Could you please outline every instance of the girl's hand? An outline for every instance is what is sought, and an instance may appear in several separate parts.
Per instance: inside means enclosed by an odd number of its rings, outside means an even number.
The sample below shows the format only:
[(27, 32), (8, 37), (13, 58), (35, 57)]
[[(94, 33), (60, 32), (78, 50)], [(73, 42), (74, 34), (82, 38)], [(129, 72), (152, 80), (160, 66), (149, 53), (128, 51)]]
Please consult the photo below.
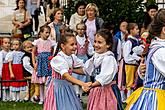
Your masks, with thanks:
[(82, 88), (84, 92), (88, 92), (89, 91), (92, 84), (92, 82), (87, 82), (89, 83), (84, 83), (82, 87)]
[(11, 79), (14, 79), (15, 77), (13, 73), (11, 73), (10, 76)]

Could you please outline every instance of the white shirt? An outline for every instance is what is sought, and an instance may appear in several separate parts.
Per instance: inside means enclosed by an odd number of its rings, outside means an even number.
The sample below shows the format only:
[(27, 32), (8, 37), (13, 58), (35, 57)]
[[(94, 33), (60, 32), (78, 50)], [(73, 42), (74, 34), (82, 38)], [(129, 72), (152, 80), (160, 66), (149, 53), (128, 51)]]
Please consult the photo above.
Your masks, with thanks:
[(27, 56), (26, 56), (22, 59), (23, 61), (23, 65), (26, 71), (27, 71), (32, 74), (34, 69), (30, 64), (30, 58)]
[[(60, 51), (57, 55), (58, 56), (56, 56), (51, 60), (50, 64), (52, 68), (53, 69), (58, 73), (62, 74), (61, 75), (61, 77), (64, 73), (68, 73), (68, 70), (71, 68), (83, 67), (84, 63), (83, 65), (83, 60), (80, 60), (77, 56), (73, 54), (70, 56), (66, 55), (64, 52)], [(73, 65), (73, 61), (74, 59), (74, 63)]]
[[(84, 35), (84, 37), (80, 37), (78, 34), (76, 37), (77, 42), (81, 45), (79, 46), (83, 47), (84, 46), (86, 39)], [(94, 49), (90, 41), (91, 40), (88, 40), (89, 42), (87, 51), (89, 56), (92, 56), (94, 53)]]
[(100, 74), (96, 75), (95, 80), (97, 81), (103, 86), (107, 84), (112, 83), (110, 82), (114, 79), (116, 72), (117, 74), (117, 63), (114, 57), (115, 56), (111, 56), (114, 54), (110, 51), (106, 51), (108, 52), (101, 54), (95, 53), (93, 57), (91, 59), (87, 60), (84, 66), (84, 68), (83, 68), (85, 73), (90, 75), (91, 76), (95, 68), (96, 68), (101, 65), (101, 69)]
[[(137, 64), (137, 61), (139, 61), (141, 57), (137, 56), (140, 55), (141, 55), (143, 51), (144, 46), (143, 45), (137, 46), (132, 49), (132, 42), (128, 40), (127, 40), (124, 45), (123, 49), (123, 53), (124, 61), (129, 64)], [(128, 38), (132, 38), (133, 39), (138, 40), (138, 39), (129, 35)], [(131, 53), (130, 55), (131, 51), (133, 51), (133, 52), (132, 56)]]

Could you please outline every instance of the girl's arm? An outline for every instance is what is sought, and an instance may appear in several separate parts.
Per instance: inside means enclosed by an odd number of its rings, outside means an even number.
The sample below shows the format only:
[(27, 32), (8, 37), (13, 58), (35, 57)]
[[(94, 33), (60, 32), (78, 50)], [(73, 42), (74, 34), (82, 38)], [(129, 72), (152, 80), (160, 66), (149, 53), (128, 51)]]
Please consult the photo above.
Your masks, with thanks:
[(101, 86), (100, 82), (96, 81), (93, 83), (92, 82), (91, 88), (99, 86)]
[(36, 53), (37, 47), (35, 45), (32, 50), (32, 61), (34, 69), (35, 71), (37, 68), (36, 63), (36, 59), (35, 56), (36, 58)]
[(63, 78), (72, 83), (82, 86), (82, 89), (86, 92), (89, 90), (92, 83), (91, 82), (85, 83), (73, 77), (68, 73), (64, 73), (63, 76)]
[(12, 69), (12, 62), (10, 60), (9, 65), (10, 78), (14, 78), (15, 77)]

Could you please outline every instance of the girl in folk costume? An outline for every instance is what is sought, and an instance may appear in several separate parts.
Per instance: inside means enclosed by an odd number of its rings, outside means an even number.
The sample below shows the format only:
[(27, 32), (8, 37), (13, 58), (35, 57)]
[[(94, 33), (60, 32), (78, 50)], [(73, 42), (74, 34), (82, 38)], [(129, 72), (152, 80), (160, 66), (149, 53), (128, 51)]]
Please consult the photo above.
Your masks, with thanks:
[[(5, 58), (7, 54), (10, 50), (10, 39), (8, 38), (3, 38), (2, 41), (2, 50), (0, 52), (0, 76), (2, 79), (3, 80), (10, 80), (9, 63), (8, 65), (8, 63), (5, 59)], [(10, 92), (9, 87), (10, 87), (10, 83), (9, 82), (5, 82), (3, 84), (2, 82), (3, 94), (2, 100), (5, 101), (9, 101), (10, 99), (10, 95), (9, 97)]]
[[(82, 59), (84, 63), (88, 60), (88, 56), (86, 55), (92, 56), (94, 52), (94, 49), (91, 43), (85, 33), (86, 29), (86, 25), (83, 23), (78, 23), (77, 26), (76, 25), (78, 35), (76, 36), (77, 44), (77, 49), (76, 56), (81, 59)], [(82, 80), (80, 81), (87, 82), (89, 78), (90, 77), (83, 75), (79, 75), (75, 73), (74, 73), (71, 75), (77, 79)], [(82, 101), (81, 96), (82, 98), (82, 92), (83, 92), (81, 87), (78, 85), (74, 85), (75, 90), (77, 95), (80, 99), (81, 103)]]
[(149, 37), (154, 36), (154, 38), (151, 42), (149, 49), (148, 55), (146, 61), (146, 70), (144, 80), (144, 87), (142, 87), (138, 89), (127, 99), (126, 104), (127, 102), (126, 110), (164, 110), (165, 100), (164, 102), (165, 96), (165, 73), (164, 69), (165, 61), (165, 55), (164, 57), (165, 51), (165, 11), (164, 9), (160, 9), (154, 18), (153, 22), (151, 24), (149, 31), (151, 35), (151, 36)]
[[(35, 72), (36, 70), (37, 72), (37, 77), (39, 78), (40, 84), (40, 100), (39, 104), (43, 104), (44, 98), (44, 85), (46, 81), (47, 77), (52, 75), (51, 72), (51, 68), (48, 68), (49, 60), (48, 62), (48, 57), (51, 56), (53, 47), (54, 45), (48, 38), (50, 34), (50, 27), (46, 25), (45, 25), (41, 27), (40, 30), (39, 35), (40, 33), (40, 38), (39, 38), (32, 43), (34, 45), (32, 53), (32, 58)], [(35, 57), (36, 58), (35, 54), (37, 53), (37, 61), (36, 61)]]
[(129, 23), (128, 26), (128, 32), (129, 34), (127, 40), (124, 45), (123, 50), (123, 54), (125, 65), (126, 82), (127, 96), (128, 97), (130, 96), (133, 91), (132, 87), (134, 84), (135, 74), (137, 70), (138, 64), (139, 66), (139, 62), (141, 58), (140, 54), (141, 55), (144, 49), (144, 45), (140, 44), (140, 42), (138, 38), (135, 36), (139, 35), (139, 29), (137, 24), (135, 23)]
[[(21, 50), (20, 52), (21, 46), (21, 42), (17, 39), (13, 39), (12, 43), (12, 47), (13, 51), (9, 52), (6, 56), (6, 59), (9, 63), (10, 78), (16, 81), (18, 80), (22, 80), (24, 79), (23, 75), (23, 71), (22, 58), (24, 54)], [(12, 100), (18, 102), (16, 101), (20, 101), (20, 91), (22, 90), (26, 90), (26, 87), (27, 83), (25, 82), (11, 82), (10, 85), (10, 89), (12, 97)]]
[(85, 83), (71, 76), (73, 67), (74, 68), (78, 68), (83, 66), (83, 61), (77, 58), (74, 53), (75, 53), (77, 45), (76, 44), (76, 39), (72, 33), (66, 32), (65, 32), (64, 36), (61, 36), (61, 40), (59, 44), (59, 46), (61, 49), (61, 51), (55, 54), (56, 56), (52, 59), (50, 63), (53, 70), (52, 77), (52, 79), (48, 87), (46, 94), (46, 99), (44, 105), (44, 110), (83, 110), (82, 107), (82, 106), (77, 96), (76, 97), (76, 93), (74, 90), (72, 83), (82, 86), (83, 90), (85, 91), (89, 90), (89, 85), (90, 87), (91, 83)]
[(79, 73), (84, 72), (89, 75), (94, 76), (94, 81), (90, 87), (91, 88), (90, 91), (88, 98), (88, 102), (87, 109), (90, 110), (122, 110), (122, 106), (120, 97), (120, 93), (118, 87), (116, 83), (115, 78), (118, 68), (116, 60), (112, 51), (111, 50), (113, 42), (113, 38), (109, 30), (105, 29), (100, 29), (96, 34), (94, 42), (95, 53), (94, 53), (93, 57), (86, 61), (86, 62), (82, 71), (74, 69), (73, 71)]

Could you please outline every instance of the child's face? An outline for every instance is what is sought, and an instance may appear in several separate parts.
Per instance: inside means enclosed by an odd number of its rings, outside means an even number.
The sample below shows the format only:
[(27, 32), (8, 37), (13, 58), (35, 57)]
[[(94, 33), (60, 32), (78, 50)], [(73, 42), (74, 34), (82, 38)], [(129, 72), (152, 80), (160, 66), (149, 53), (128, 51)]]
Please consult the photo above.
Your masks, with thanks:
[(7, 50), (11, 49), (10, 48), (10, 39), (6, 38), (3, 39), (3, 44), (2, 44), (4, 49)]
[(28, 45), (27, 43), (24, 49), (24, 51), (28, 52), (29, 53), (33, 52), (32, 51), (32, 44), (28, 43)]
[(12, 44), (12, 49), (17, 50), (21, 49), (20, 48), (20, 42), (16, 40), (14, 40)]
[(43, 40), (47, 40), (50, 34), (50, 30), (46, 28), (45, 27), (43, 32), (41, 32), (41, 37)]
[(128, 23), (124, 21), (124, 23), (123, 21), (120, 25), (120, 28), (121, 32), (126, 33), (127, 33), (127, 29)]
[(130, 31), (132, 36), (140, 35), (139, 34), (139, 30), (138, 26), (136, 26)]
[(68, 38), (66, 43), (65, 44), (61, 44), (62, 51), (67, 55), (70, 56), (68, 55), (75, 54), (75, 52), (77, 48), (76, 40), (75, 37), (71, 37), (69, 38)]
[(85, 28), (84, 25), (78, 25), (77, 28), (77, 32), (80, 37), (84, 37), (83, 36), (85, 32)]
[(95, 52), (101, 54), (107, 52), (109, 47), (111, 46), (107, 45), (105, 40), (102, 36), (98, 35), (95, 36), (94, 44)]

